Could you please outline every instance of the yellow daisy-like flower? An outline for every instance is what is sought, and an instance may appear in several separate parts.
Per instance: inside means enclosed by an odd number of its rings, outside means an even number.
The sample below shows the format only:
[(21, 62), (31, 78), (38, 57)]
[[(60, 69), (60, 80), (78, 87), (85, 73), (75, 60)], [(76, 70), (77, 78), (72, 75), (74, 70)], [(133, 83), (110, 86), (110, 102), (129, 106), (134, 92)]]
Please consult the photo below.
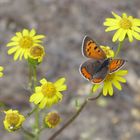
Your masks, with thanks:
[(93, 92), (97, 91), (98, 89), (102, 87), (103, 89), (103, 95), (105, 96), (109, 95), (112, 96), (113, 94), (113, 84), (118, 90), (122, 90), (122, 88), (120, 82), (123, 83), (127, 82), (126, 81), (123, 77), (124, 76), (129, 72), (126, 70), (118, 70), (118, 71), (111, 74), (108, 74), (103, 82), (103, 84), (95, 84), (93, 87)]
[(1, 65), (0, 67), (0, 78), (3, 77), (3, 71), (4, 69)]
[(34, 59), (32, 60), (37, 60), (38, 62), (42, 62), (43, 58), (45, 54), (44, 47), (40, 45), (36, 45), (38, 46), (34, 46), (29, 49), (29, 58)]
[(59, 123), (60, 125), (61, 120), (60, 115), (56, 112), (51, 112), (47, 114), (45, 118), (45, 124), (48, 126), (46, 127), (52, 128), (56, 128), (54, 127), (58, 126)]
[(4, 112), (6, 115), (4, 121), (3, 121), (5, 129), (9, 131), (10, 132), (14, 131), (20, 128), (22, 124), (25, 120), (25, 117), (18, 112), (18, 110), (14, 110), (10, 109), (11, 110), (5, 111)]
[(108, 46), (100, 46), (103, 50), (105, 53), (108, 59), (109, 58), (113, 58), (114, 56), (115, 55), (113, 50)]
[(43, 109), (45, 107), (50, 107), (54, 104), (58, 103), (61, 99), (62, 101), (62, 98), (63, 94), (62, 96), (61, 91), (65, 91), (67, 88), (67, 86), (63, 83), (65, 82), (65, 78), (61, 78), (59, 79), (55, 82), (54, 83), (50, 82), (43, 78), (44, 79), (40, 80), (41, 86), (37, 86), (35, 89), (35, 93), (30, 96), (30, 102), (34, 102), (35, 105), (36, 103), (39, 107), (39, 108)]
[(122, 17), (113, 12), (112, 11), (112, 16), (113, 14), (114, 18), (106, 18), (106, 21), (104, 23), (105, 26), (108, 26), (106, 30), (105, 30), (106, 32), (110, 31), (117, 30), (113, 37), (112, 41), (114, 42), (118, 40), (121, 42), (122, 41), (127, 37), (128, 37), (129, 41), (132, 42), (134, 38), (138, 40), (140, 40), (140, 27), (139, 29), (140, 23), (140, 19), (136, 18), (134, 18), (131, 16), (127, 16), (127, 14), (125, 13), (122, 14)]
[(8, 54), (10, 55), (14, 53), (14, 60), (20, 59), (21, 61), (23, 56), (26, 60), (28, 58), (28, 54), (31, 47), (39, 45), (42, 41), (41, 39), (42, 39), (46, 36), (42, 35), (36, 35), (36, 32), (33, 28), (30, 32), (28, 29), (23, 29), (23, 31), (21, 32), (16, 32), (16, 35), (15, 36), (11, 38), (11, 43), (10, 41), (7, 45), (7, 47), (10, 47), (9, 51), (8, 49)]

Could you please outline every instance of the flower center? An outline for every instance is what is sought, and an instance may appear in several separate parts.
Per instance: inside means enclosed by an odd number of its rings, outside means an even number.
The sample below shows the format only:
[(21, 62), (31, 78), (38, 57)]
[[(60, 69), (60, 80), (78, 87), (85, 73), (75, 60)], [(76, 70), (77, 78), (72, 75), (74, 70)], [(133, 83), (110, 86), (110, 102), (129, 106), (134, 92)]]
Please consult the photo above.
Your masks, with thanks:
[(47, 119), (46, 122), (48, 121), (51, 125), (55, 126), (56, 125), (60, 122), (60, 116), (56, 113), (52, 113), (45, 119)]
[(30, 37), (26, 36), (27, 37), (22, 37), (20, 41), (19, 42), (21, 48), (29, 48), (33, 45), (33, 41)]
[(6, 118), (7, 122), (11, 125), (9, 126), (16, 126), (19, 122), (20, 118), (18, 114), (12, 113), (8, 114), (7, 114)]
[(31, 56), (36, 57), (40, 57), (43, 53), (43, 49), (41, 47), (37, 46), (33, 47), (31, 47), (30, 52)]
[(120, 24), (121, 28), (125, 29), (129, 29), (133, 26), (132, 25), (131, 21), (127, 18), (122, 18), (120, 22)]
[(108, 74), (106, 77), (105, 81), (112, 81), (114, 79), (115, 75), (114, 73), (112, 74)]
[(55, 96), (56, 92), (56, 89), (54, 85), (52, 84), (54, 83), (48, 82), (42, 86), (42, 91), (43, 95), (49, 98), (53, 98), (51, 97)]

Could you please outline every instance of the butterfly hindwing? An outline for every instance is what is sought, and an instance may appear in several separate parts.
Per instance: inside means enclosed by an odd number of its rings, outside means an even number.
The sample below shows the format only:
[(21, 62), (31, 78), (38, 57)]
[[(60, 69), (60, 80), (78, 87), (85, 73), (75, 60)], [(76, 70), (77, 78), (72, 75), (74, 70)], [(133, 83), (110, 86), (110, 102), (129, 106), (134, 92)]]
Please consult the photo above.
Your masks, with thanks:
[(104, 80), (108, 73), (108, 65), (105, 66), (101, 68), (103, 69), (100, 69), (97, 73), (93, 75), (91, 82), (95, 84), (101, 83), (103, 80), (104, 82)]
[(112, 59), (114, 60), (110, 60), (109, 69), (109, 73), (112, 73), (118, 70), (125, 64), (126, 60), (120, 59)]
[(90, 37), (86, 36), (85, 37), (83, 40), (82, 47), (82, 51), (83, 55), (89, 58), (92, 58), (98, 60), (102, 60), (106, 58), (106, 56), (103, 50), (97, 45), (95, 41), (93, 41)]
[(80, 72), (85, 79), (86, 77), (86, 79), (91, 81), (93, 77), (93, 75), (97, 72), (101, 65), (101, 62), (100, 61), (88, 60), (82, 64), (81, 65), (79, 71), (80, 69)]

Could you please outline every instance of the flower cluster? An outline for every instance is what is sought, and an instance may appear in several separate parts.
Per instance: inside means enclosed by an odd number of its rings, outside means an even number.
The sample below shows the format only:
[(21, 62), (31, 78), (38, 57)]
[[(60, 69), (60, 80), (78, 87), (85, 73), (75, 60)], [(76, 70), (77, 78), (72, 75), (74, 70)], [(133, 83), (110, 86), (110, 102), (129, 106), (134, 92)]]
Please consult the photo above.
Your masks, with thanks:
[(62, 96), (61, 92), (66, 90), (67, 88), (67, 86), (63, 83), (65, 82), (65, 78), (61, 78), (59, 79), (55, 82), (54, 83), (50, 82), (45, 79), (40, 80), (41, 86), (37, 86), (35, 89), (35, 93), (32, 94), (30, 98), (30, 102), (34, 102), (35, 105), (36, 103), (39, 107), (40, 108), (42, 109), (46, 107), (51, 107), (52, 105), (57, 103), (62, 100), (63, 94)]
[(20, 128), (22, 124), (25, 120), (25, 117), (18, 112), (18, 110), (14, 110), (10, 109), (10, 110), (4, 112), (6, 115), (4, 121), (4, 125), (5, 129), (9, 131), (10, 132), (14, 131)]
[(113, 14), (114, 18), (106, 18), (106, 21), (104, 23), (105, 26), (108, 26), (106, 30), (105, 30), (106, 32), (111, 31), (117, 30), (113, 37), (113, 42), (118, 41), (116, 40), (121, 41), (122, 41), (126, 38), (128, 37), (129, 41), (132, 42), (134, 38), (138, 40), (140, 40), (140, 19), (135, 18), (131, 16), (129, 16), (125, 13), (122, 14), (122, 17), (113, 12), (112, 11), (112, 16)]
[[(46, 36), (42, 35), (36, 35), (36, 32), (33, 28), (30, 32), (28, 29), (23, 29), (23, 31), (21, 32), (16, 32), (16, 35), (15, 36), (11, 38), (11, 43), (10, 41), (7, 45), (7, 47), (11, 48), (8, 51), (8, 53), (9, 55), (14, 54), (14, 60), (18, 60), (18, 59), (22, 60), (23, 56), (26, 59), (30, 58), (29, 57), (37, 59), (39, 59), (39, 61), (41, 61), (43, 56), (44, 56), (44, 49), (42, 45), (39, 45), (42, 43), (42, 39)], [(32, 48), (33, 47), (35, 48)]]

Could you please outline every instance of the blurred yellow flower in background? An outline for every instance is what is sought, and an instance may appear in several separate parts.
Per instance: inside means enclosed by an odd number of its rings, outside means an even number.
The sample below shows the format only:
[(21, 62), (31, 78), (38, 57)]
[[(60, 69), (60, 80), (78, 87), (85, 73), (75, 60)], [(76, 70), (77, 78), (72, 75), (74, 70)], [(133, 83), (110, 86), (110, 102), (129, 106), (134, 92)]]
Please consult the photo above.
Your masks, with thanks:
[(108, 58), (113, 58), (115, 55), (113, 50), (108, 46), (101, 46), (103, 45), (99, 46), (102, 48), (105, 53), (107, 57)]
[(55, 128), (59, 123), (60, 125), (61, 120), (60, 115), (56, 112), (52, 112), (48, 113), (45, 117), (45, 123), (47, 126), (47, 127), (51, 128)]
[(4, 112), (6, 115), (4, 121), (3, 121), (5, 129), (9, 131), (10, 132), (14, 131), (20, 128), (22, 124), (25, 120), (25, 117), (18, 112), (18, 110), (14, 110), (10, 109), (11, 110), (5, 111)]
[(43, 78), (44, 79), (40, 80), (41, 86), (37, 86), (35, 89), (35, 93), (33, 93), (30, 97), (30, 102), (34, 102), (32, 103), (39, 105), (39, 108), (43, 109), (45, 107), (50, 107), (55, 104), (62, 100), (63, 94), (62, 96), (61, 91), (65, 91), (67, 88), (67, 86), (63, 83), (65, 82), (65, 78), (61, 78), (59, 79), (55, 82), (54, 83), (50, 82)]
[(3, 71), (4, 69), (1, 65), (0, 67), (0, 78), (3, 77)]
[(21, 32), (16, 32), (16, 35), (15, 36), (11, 38), (11, 43), (10, 41), (7, 45), (7, 47), (11, 47), (10, 48), (8, 51), (9, 56), (10, 55), (14, 53), (14, 60), (20, 59), (21, 61), (23, 56), (26, 60), (28, 57), (29, 49), (34, 46), (40, 45), (39, 44), (43, 41), (40, 39), (42, 39), (46, 36), (42, 35), (36, 35), (36, 32), (33, 28), (31, 31), (27, 29), (23, 29), (23, 31)]
[(103, 22), (104, 26), (108, 26), (106, 30), (105, 30), (106, 32), (110, 31), (117, 30), (113, 37), (112, 41), (114, 42), (118, 40), (119, 41), (121, 42), (122, 41), (126, 38), (128, 37), (129, 41), (132, 42), (134, 38), (138, 40), (140, 40), (140, 27), (139, 29), (140, 23), (140, 19), (136, 18), (134, 18), (131, 16), (127, 16), (127, 14), (125, 13), (122, 14), (122, 17), (113, 12), (112, 11), (112, 16), (113, 14), (114, 18), (106, 18), (105, 22), (104, 23)]
[(118, 90), (122, 90), (122, 88), (120, 82), (123, 83), (127, 82), (126, 81), (125, 78), (122, 77), (124, 76), (129, 72), (126, 70), (119, 70), (111, 74), (108, 74), (103, 82), (103, 84), (97, 84), (93, 85), (93, 92), (95, 92), (100, 88), (102, 87), (103, 89), (103, 95), (106, 96), (108, 95), (112, 96), (113, 94), (113, 84)]
[(44, 47), (40, 45), (36, 45), (38, 46), (34, 46), (29, 49), (29, 58), (34, 59), (32, 60), (37, 60), (38, 62), (42, 62), (43, 58), (45, 54)]

